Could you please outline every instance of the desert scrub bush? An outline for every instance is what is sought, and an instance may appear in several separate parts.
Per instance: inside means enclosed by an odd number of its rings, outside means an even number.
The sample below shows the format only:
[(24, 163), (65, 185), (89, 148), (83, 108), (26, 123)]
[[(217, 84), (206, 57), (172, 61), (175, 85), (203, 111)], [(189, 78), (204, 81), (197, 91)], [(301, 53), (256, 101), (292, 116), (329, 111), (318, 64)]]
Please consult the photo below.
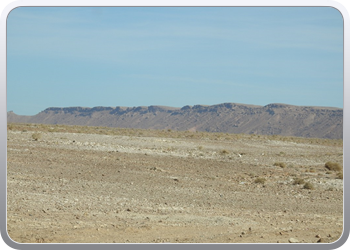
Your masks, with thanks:
[(303, 187), (305, 189), (314, 190), (315, 189), (312, 183), (308, 182), (306, 182)]
[(340, 173), (337, 173), (336, 179), (340, 179), (343, 180), (343, 172), (338, 172)]
[(297, 179), (294, 179), (293, 185), (298, 185), (305, 184), (305, 181), (304, 180), (300, 178), (295, 178)]
[(282, 162), (277, 162), (272, 165), (274, 166), (278, 166), (282, 168), (285, 168), (286, 166), (286, 164)]
[(340, 166), (341, 165), (335, 162), (327, 162), (326, 161), (325, 166), (328, 170), (335, 171), (341, 171), (342, 169), (342, 167)]
[(220, 150), (220, 154), (224, 155), (230, 153), (226, 150), (222, 150), (221, 152)]
[(8, 130), (11, 130), (15, 127), (11, 124), (8, 124), (7, 127)]
[(259, 177), (255, 179), (254, 183), (260, 184), (264, 184), (266, 181), (266, 179), (264, 178)]
[(40, 140), (42, 136), (40, 133), (33, 133), (32, 135), (32, 139), (34, 139), (36, 141)]

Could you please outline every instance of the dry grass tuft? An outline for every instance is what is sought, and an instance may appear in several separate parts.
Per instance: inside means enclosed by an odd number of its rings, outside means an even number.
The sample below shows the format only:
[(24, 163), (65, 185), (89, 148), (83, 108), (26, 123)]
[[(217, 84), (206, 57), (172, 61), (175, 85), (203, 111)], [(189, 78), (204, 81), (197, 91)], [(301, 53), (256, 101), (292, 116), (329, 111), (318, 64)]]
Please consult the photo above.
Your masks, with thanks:
[(306, 182), (303, 187), (305, 189), (314, 190), (315, 189), (312, 183)]
[(264, 184), (266, 181), (266, 179), (264, 178), (259, 177), (255, 179), (254, 183), (260, 184)]
[(42, 138), (42, 134), (40, 133), (33, 133), (32, 135), (32, 139), (34, 139), (36, 141), (40, 140)]
[(298, 185), (305, 184), (305, 181), (304, 180), (300, 178), (295, 178), (297, 179), (294, 179), (293, 185)]
[(342, 168), (339, 163), (333, 162), (327, 162), (326, 161), (325, 166), (328, 170), (335, 171), (342, 171)]
[(277, 162), (272, 165), (274, 166), (278, 166), (282, 168), (285, 168), (286, 166), (286, 164), (282, 162)]
[(343, 181), (343, 172), (339, 172), (338, 174), (337, 172), (337, 175), (336, 179), (342, 179)]
[(221, 152), (220, 150), (220, 154), (225, 155), (225, 154), (229, 154), (230, 153), (226, 150), (222, 150)]

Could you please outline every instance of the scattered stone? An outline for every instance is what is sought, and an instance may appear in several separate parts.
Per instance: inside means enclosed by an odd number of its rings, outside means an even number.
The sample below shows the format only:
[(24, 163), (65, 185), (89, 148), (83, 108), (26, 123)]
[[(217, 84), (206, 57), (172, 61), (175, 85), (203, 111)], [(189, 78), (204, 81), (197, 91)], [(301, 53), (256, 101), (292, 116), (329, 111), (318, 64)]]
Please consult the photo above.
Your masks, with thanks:
[[(98, 143), (91, 144), (96, 149), (87, 151), (82, 147), (80, 151), (71, 150), (83, 143), (76, 142), (72, 145), (64, 145), (66, 141), (58, 142), (61, 146), (56, 149), (53, 140), (53, 146), (48, 149), (31, 147), (35, 155), (22, 155), (23, 146), (28, 146), (26, 140), (18, 140), (18, 146), (11, 141), (8, 152), (9, 156), (8, 189), (9, 187), (8, 220), (12, 239), (35, 241), (36, 237), (43, 237), (49, 242), (62, 239), (63, 235), (78, 236), (86, 234), (88, 241), (124, 242), (129, 234), (141, 233), (140, 241), (152, 241), (151, 232), (162, 233), (163, 226), (173, 226), (181, 229), (171, 236), (173, 242), (187, 243), (204, 241), (215, 242), (215, 240), (235, 242), (237, 235), (231, 233), (244, 228), (253, 220), (258, 226), (252, 233), (252, 228), (248, 226), (248, 232), (242, 231), (239, 236), (246, 244), (250, 240), (264, 242), (286, 243), (290, 237), (300, 238), (290, 243), (318, 242), (322, 244), (330, 242), (340, 233), (340, 223), (329, 223), (341, 215), (337, 209), (332, 210), (318, 230), (323, 238), (314, 231), (304, 240), (299, 233), (290, 232), (292, 226), (294, 232), (304, 232), (313, 226), (314, 218), (309, 218), (308, 213), (302, 214), (289, 208), (295, 203), (294, 196), (301, 201), (313, 198), (316, 206), (322, 202), (331, 202), (321, 193), (321, 200), (309, 195), (307, 190), (291, 185), (292, 179), (288, 180), (286, 185), (279, 186), (280, 179), (291, 178), (286, 171), (268, 173), (270, 168), (269, 164), (262, 162), (258, 164), (251, 163), (254, 148), (250, 149), (251, 154), (241, 158), (245, 160), (238, 172), (230, 171), (231, 163), (235, 164), (234, 157), (221, 162), (221, 158), (216, 162), (216, 156), (211, 154), (208, 146), (208, 160), (187, 159), (185, 153), (189, 144), (173, 144), (178, 149), (175, 154), (168, 158), (158, 155), (159, 146), (145, 158), (142, 151), (135, 153), (138, 148), (130, 143), (123, 149), (124, 153), (115, 153), (109, 150), (120, 145), (114, 144), (105, 148), (96, 148)], [(198, 223), (205, 222), (211, 226), (219, 224), (230, 225), (212, 233), (188, 235), (188, 229)], [(251, 185), (252, 179), (261, 176), (272, 179), (267, 185), (266, 196), (255, 198), (264, 193), (262, 189), (257, 189)], [(134, 137), (136, 144), (140, 139), (140, 147), (149, 147), (153, 137)], [(335, 190), (328, 196), (337, 204), (342, 205), (342, 195)], [(22, 235), (21, 227), (35, 225), (49, 230), (44, 230), (32, 232), (26, 228), (27, 233)], [(221, 197), (233, 197), (239, 208), (232, 210)], [(324, 184), (324, 190), (329, 185), (338, 184), (340, 193), (342, 183), (331, 176)], [(290, 168), (296, 174), (292, 177), (304, 176), (302, 170), (309, 166)], [(100, 145), (107, 145), (108, 141), (118, 137), (109, 136), (104, 137)], [(67, 231), (52, 232), (56, 225), (62, 227), (66, 226)], [(241, 179), (241, 171), (252, 172), (249, 178)], [(36, 196), (32, 201), (26, 197), (28, 192)], [(280, 194), (274, 199), (265, 199), (277, 192)], [(190, 147), (197, 146), (197, 139), (191, 141)], [(315, 207), (306, 203), (302, 210)], [(77, 140), (87, 141), (82, 133)], [(278, 141), (266, 141), (267, 145), (279, 143)], [(332, 148), (329, 157), (337, 157)], [(211, 215), (219, 216), (217, 220), (207, 218)], [(253, 192), (253, 196), (247, 197), (245, 192)], [(48, 218), (59, 211), (52, 221)], [(92, 140), (97, 140), (97, 135), (90, 135)], [(290, 149), (290, 158), (294, 151), (294, 145)], [(185, 175), (189, 169), (195, 175)], [(105, 165), (98, 161), (106, 158)], [(164, 171), (166, 175), (161, 172), (163, 166), (167, 166)], [(334, 232), (333, 237), (325, 231)], [(310, 165), (317, 161), (311, 158)], [(155, 239), (159, 242), (170, 239)], [(217, 143), (209, 139), (207, 143)], [(290, 142), (280, 142), (285, 146)], [(305, 151), (305, 161), (309, 152)], [(325, 150), (321, 148), (320, 157)], [(186, 216), (185, 222), (180, 215)], [(324, 178), (315, 176), (315, 180)], [(187, 196), (176, 195), (187, 193)], [(93, 225), (101, 225), (100, 229)], [(273, 175), (278, 175), (276, 181)], [(293, 157), (285, 160), (292, 161)], [(265, 234), (259, 236), (260, 231)], [(20, 159), (13, 158), (18, 155)], [(265, 207), (266, 212), (260, 208)]]
[(299, 243), (299, 241), (298, 240), (294, 238), (290, 238), (288, 241), (290, 242), (288, 243)]

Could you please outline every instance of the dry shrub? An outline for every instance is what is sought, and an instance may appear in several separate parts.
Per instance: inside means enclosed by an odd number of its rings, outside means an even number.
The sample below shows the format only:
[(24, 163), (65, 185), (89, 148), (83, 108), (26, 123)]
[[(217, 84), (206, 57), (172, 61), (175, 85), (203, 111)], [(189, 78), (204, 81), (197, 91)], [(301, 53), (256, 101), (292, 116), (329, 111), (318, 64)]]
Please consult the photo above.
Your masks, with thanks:
[(225, 154), (227, 154), (230, 153), (226, 150), (223, 150), (219, 153), (223, 155)]
[(272, 165), (274, 166), (278, 166), (282, 168), (285, 168), (286, 166), (286, 164), (282, 162), (277, 162)]
[(337, 172), (337, 175), (336, 179), (342, 179), (343, 181), (343, 172), (339, 172), (338, 174)]
[(341, 165), (335, 162), (326, 162), (325, 165), (326, 168), (332, 171), (341, 171), (342, 169), (342, 167), (340, 166)]
[(36, 141), (40, 140), (42, 136), (40, 133), (33, 133), (32, 135), (32, 139), (34, 139)]
[(294, 179), (293, 185), (298, 185), (305, 184), (305, 181), (304, 180), (300, 178), (295, 178), (297, 179)]
[(307, 182), (305, 183), (303, 188), (306, 189), (312, 190), (315, 189), (312, 183)]
[(264, 184), (266, 181), (266, 179), (264, 178), (259, 177), (255, 179), (254, 183), (260, 184)]

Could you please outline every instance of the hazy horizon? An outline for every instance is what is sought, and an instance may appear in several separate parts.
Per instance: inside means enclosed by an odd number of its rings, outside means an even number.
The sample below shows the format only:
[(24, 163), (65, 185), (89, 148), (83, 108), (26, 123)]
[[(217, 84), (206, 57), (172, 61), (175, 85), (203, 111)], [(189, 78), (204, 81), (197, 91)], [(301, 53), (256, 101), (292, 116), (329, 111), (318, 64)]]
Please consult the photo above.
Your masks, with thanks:
[[(74, 108), (78, 107), (83, 108), (87, 108), (106, 107), (116, 108), (117, 107), (131, 108), (144, 107), (148, 107), (152, 106), (159, 107), (167, 107), (176, 109), (180, 109), (186, 106), (190, 106), (192, 107), (197, 105), (201, 106), (213, 106), (223, 104), (225, 103), (218, 103), (210, 105), (206, 104), (202, 104), (186, 105), (178, 107), (165, 105), (159, 105), (155, 104), (146, 106), (147, 105), (133, 106), (90, 106), (92, 107), (84, 106), (72, 106), (60, 107), (56, 106), (48, 107), (42, 110), (37, 112), (36, 114), (30, 115), (25, 115), (17, 113), (15, 110), (9, 110), (6, 112), (12, 112), (16, 114), (17, 115), (28, 116), (32, 116), (51, 108)], [(327, 106), (309, 106), (299, 105), (295, 105), (284, 103), (271, 103), (264, 105), (248, 104), (242, 103), (238, 103), (230, 102), (231, 103), (239, 105), (256, 106), (264, 107), (265, 106), (272, 104), (279, 104), (291, 106), (308, 107), (326, 108), (330, 108), (343, 109), (343, 108)], [(229, 103), (228, 102), (224, 102), (227, 103)]]
[(238, 103), (263, 106), (273, 103), (282, 103), (298, 106), (311, 106), (343, 108), (343, 18), (336, 9), (329, 7), (19, 7), (10, 12), (7, 22), (7, 110), (22, 115), (34, 115), (50, 107), (143, 106), (157, 106), (182, 107), (188, 105), (214, 105), (224, 103)]

